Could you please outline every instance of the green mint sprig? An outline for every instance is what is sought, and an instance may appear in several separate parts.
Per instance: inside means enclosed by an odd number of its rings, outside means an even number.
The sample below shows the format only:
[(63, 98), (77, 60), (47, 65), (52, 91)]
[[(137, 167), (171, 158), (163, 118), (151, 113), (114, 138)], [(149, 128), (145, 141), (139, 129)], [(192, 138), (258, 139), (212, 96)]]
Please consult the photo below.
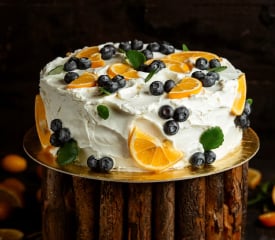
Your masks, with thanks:
[(189, 51), (189, 49), (186, 44), (183, 43), (182, 46), (182, 50), (185, 51)]
[(217, 148), (223, 143), (224, 139), (224, 135), (221, 128), (217, 126), (216, 127), (212, 127), (204, 131), (200, 137), (200, 143), (202, 144), (205, 151)]
[(58, 149), (57, 154), (57, 163), (62, 166), (72, 163), (77, 157), (79, 152), (79, 150), (77, 142), (73, 139), (71, 139), (71, 140), (67, 142), (62, 146)]
[(103, 119), (105, 120), (109, 118), (109, 110), (107, 106), (103, 105), (98, 105), (97, 108), (98, 115)]
[(221, 67), (216, 67), (208, 69), (209, 72), (219, 72), (223, 71), (227, 69), (227, 66), (219, 66)]
[(149, 73), (146, 77), (144, 81), (146, 82), (150, 80), (157, 71), (157, 69), (155, 69), (150, 72)]
[(129, 61), (133, 67), (134, 69), (138, 69), (146, 60), (146, 58), (144, 54), (136, 50), (130, 50), (126, 52), (126, 56)]
[(56, 67), (48, 72), (48, 75), (54, 75), (62, 73), (64, 70), (63, 71), (64, 66), (62, 65), (60, 65)]

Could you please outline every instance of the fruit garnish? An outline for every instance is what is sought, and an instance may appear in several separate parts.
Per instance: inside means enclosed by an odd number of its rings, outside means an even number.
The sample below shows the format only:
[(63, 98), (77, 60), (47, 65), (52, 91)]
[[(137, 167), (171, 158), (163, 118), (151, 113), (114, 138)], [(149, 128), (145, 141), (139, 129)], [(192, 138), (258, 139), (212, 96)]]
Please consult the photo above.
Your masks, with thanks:
[(250, 167), (248, 170), (248, 187), (253, 190), (254, 189), (259, 185), (262, 178), (262, 174), (261, 173), (258, 169), (252, 168)]
[(77, 143), (74, 139), (71, 139), (71, 140), (65, 143), (58, 149), (57, 154), (57, 163), (60, 165), (66, 165), (71, 163), (77, 158), (79, 151), (79, 149)]
[(25, 171), (27, 168), (27, 160), (23, 157), (17, 154), (9, 154), (5, 156), (4, 156), (2, 160), (1, 161), (1, 167), (6, 171), (13, 173), (17, 173)]
[(182, 98), (191, 96), (192, 95), (200, 93), (202, 89), (202, 82), (197, 79), (190, 77), (185, 77), (187, 78), (183, 78), (180, 82), (176, 84), (176, 86), (172, 88), (168, 94), (168, 97), (172, 99)]
[(16, 229), (8, 228), (4, 228), (0, 229), (0, 239), (7, 240), (22, 240), (24, 237), (24, 233), (21, 231)]
[(23, 194), (21, 193), (25, 192), (26, 188), (24, 183), (18, 179), (13, 177), (8, 177), (10, 178), (5, 178), (0, 184), (1, 184), (17, 192), (18, 193)]
[(107, 106), (103, 105), (98, 105), (97, 108), (98, 115), (105, 120), (108, 119), (109, 115), (109, 110)]
[(2, 202), (6, 202), (9, 203), (12, 208), (16, 208), (17, 207), (22, 208), (24, 204), (23, 203), (22, 195), (10, 188), (1, 184), (0, 187), (0, 198)]
[(183, 52), (179, 52), (173, 53), (167, 56), (167, 58), (173, 59), (181, 62), (185, 62), (190, 59), (196, 59), (200, 57), (202, 57), (208, 60), (208, 61), (215, 58), (218, 59), (220, 58), (215, 54), (209, 52), (199, 51), (181, 51)]
[(50, 141), (49, 143), (51, 133), (48, 127), (47, 121), (46, 118), (46, 114), (44, 106), (44, 104), (40, 95), (36, 95), (35, 100), (35, 118), (36, 130), (42, 147), (45, 148), (50, 145)]
[(140, 65), (142, 65), (146, 60), (146, 58), (144, 54), (136, 50), (128, 50), (130, 51), (126, 51), (126, 56), (129, 61), (133, 67), (134, 69), (138, 69)]
[(182, 50), (185, 51), (189, 51), (189, 49), (186, 44), (183, 43), (182, 46)]
[(144, 132), (137, 127), (135, 127), (129, 135), (129, 147), (131, 155), (139, 166), (147, 170), (154, 171), (161, 171), (171, 166), (181, 159), (184, 155), (182, 152), (175, 149), (173, 145), (170, 141), (166, 139), (162, 140), (152, 135), (150, 135)]
[(60, 65), (58, 66), (53, 69), (49, 71), (48, 75), (54, 75), (62, 73), (64, 71), (63, 66), (64, 65)]
[(212, 127), (204, 131), (200, 137), (200, 143), (202, 144), (205, 151), (217, 148), (223, 143), (224, 139), (224, 135), (221, 128), (217, 126), (218, 127)]
[(84, 72), (84, 73), (67, 85), (67, 89), (78, 88), (85, 88), (92, 87), (96, 85), (97, 77), (97, 75), (93, 73), (88, 72)]
[(185, 73), (190, 72), (190, 71), (192, 68), (192, 66), (191, 66), (186, 63), (178, 61), (174, 59), (168, 58), (163, 58), (160, 60), (162, 60), (169, 69), (169, 70), (180, 73)]
[(88, 58), (92, 55), (96, 53), (99, 53), (99, 47), (97, 46), (91, 46), (93, 47), (88, 47), (84, 48), (76, 54), (76, 57), (79, 58), (85, 57)]
[(275, 227), (275, 212), (273, 211), (271, 212), (264, 213), (260, 215), (259, 216), (258, 218), (259, 220), (264, 226), (269, 227)]
[(237, 94), (235, 98), (231, 109), (231, 113), (238, 116), (239, 115), (241, 115), (244, 109), (246, 100), (246, 79), (245, 74), (241, 74), (238, 78), (238, 83)]
[(128, 81), (128, 79), (137, 78), (139, 77), (137, 71), (134, 69), (129, 65), (122, 63), (115, 63), (109, 67), (107, 71), (108, 75), (112, 78), (117, 75), (121, 75), (124, 76)]

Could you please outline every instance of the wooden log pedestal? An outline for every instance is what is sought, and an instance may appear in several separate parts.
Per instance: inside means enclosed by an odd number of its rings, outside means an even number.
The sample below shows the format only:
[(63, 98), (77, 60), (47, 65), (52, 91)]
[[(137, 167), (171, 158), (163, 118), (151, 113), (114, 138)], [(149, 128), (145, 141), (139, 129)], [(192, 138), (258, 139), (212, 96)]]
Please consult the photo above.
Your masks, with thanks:
[(146, 183), (128, 183), (94, 180), (65, 174), (45, 167), (42, 188), (43, 204), (42, 217), (43, 225), (42, 229), (43, 235), (43, 240), (51, 240), (55, 239), (62, 240), (120, 240), (124, 239), (133, 240), (175, 240), (226, 239), (235, 240), (244, 238), (247, 209), (247, 197), (248, 193), (247, 184), (248, 162), (232, 169), (213, 175), (177, 181)]

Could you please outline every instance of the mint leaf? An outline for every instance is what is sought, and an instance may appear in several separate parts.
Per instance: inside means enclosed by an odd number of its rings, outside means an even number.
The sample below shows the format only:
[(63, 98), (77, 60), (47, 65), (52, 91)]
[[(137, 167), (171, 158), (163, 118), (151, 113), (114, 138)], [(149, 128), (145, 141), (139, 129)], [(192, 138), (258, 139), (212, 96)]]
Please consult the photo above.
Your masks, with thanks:
[(189, 51), (189, 49), (186, 44), (182, 44), (182, 50), (185, 51)]
[(57, 163), (62, 166), (66, 165), (73, 162), (76, 158), (78, 156), (79, 150), (77, 143), (74, 139), (71, 139), (71, 140), (67, 142), (61, 147), (59, 149), (57, 152)]
[(227, 70), (227, 66), (219, 66), (221, 67), (217, 67), (208, 69), (208, 71), (213, 72), (220, 72), (225, 70), (226, 68)]
[(64, 70), (63, 71), (64, 66), (62, 65), (56, 67), (55, 68), (50, 71), (49, 71), (48, 75), (53, 75), (62, 73)]
[(253, 101), (253, 99), (249, 98), (246, 100), (248, 104), (252, 105)]
[(108, 119), (109, 115), (109, 110), (107, 106), (103, 105), (98, 105), (97, 108), (98, 115), (105, 120)]
[(142, 65), (146, 60), (146, 58), (144, 54), (136, 50), (130, 50), (126, 52), (126, 56), (134, 68), (134, 69), (138, 69), (140, 65)]
[(104, 88), (102, 87), (99, 88), (99, 89), (102, 94), (110, 95), (111, 93)]
[(150, 80), (157, 71), (157, 69), (152, 70), (147, 76), (146, 75), (145, 82), (146, 82)]
[(218, 127), (212, 127), (208, 129), (203, 132), (200, 138), (200, 143), (202, 144), (205, 151), (217, 148), (223, 143), (224, 139), (224, 135), (220, 127), (216, 126)]

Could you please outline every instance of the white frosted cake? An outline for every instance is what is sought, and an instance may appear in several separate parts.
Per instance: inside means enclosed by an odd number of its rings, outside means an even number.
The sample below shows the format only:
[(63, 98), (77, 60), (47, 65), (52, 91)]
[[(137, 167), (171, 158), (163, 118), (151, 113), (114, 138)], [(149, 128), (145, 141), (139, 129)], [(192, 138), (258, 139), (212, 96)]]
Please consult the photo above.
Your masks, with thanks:
[(172, 169), (180, 169), (187, 166), (202, 167), (208, 164), (215, 164), (241, 144), (243, 129), (249, 126), (250, 102), (246, 100), (246, 85), (244, 73), (237, 69), (226, 59), (211, 53), (199, 51), (190, 51), (183, 44), (183, 50), (175, 49), (170, 43), (164, 42), (143, 43), (137, 39), (129, 42), (115, 43), (107, 43), (91, 47), (85, 47), (53, 60), (44, 67), (40, 75), (40, 92), (36, 100), (36, 114), (37, 130), (42, 146), (49, 149), (56, 157), (58, 164), (75, 164), (90, 168), (95, 171), (168, 171)]

